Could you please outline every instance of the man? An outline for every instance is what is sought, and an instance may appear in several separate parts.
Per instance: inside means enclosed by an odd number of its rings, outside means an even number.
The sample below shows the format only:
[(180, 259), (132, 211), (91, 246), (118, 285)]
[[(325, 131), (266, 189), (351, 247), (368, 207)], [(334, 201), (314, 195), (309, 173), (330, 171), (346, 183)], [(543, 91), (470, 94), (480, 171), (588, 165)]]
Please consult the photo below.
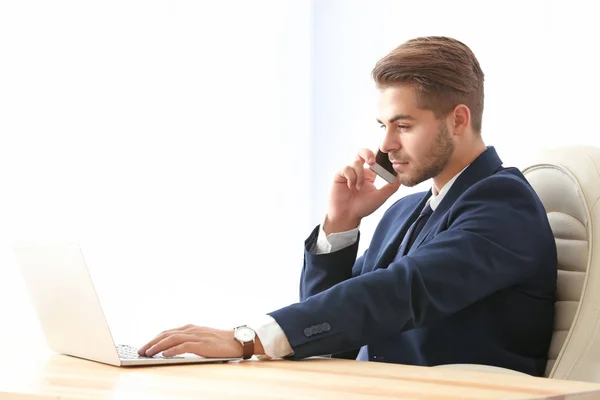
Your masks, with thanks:
[[(187, 352), (209, 357), (239, 356), (255, 354), (296, 359), (325, 354), (362, 360), (421, 365), (468, 363), (495, 365), (535, 375), (543, 375), (553, 326), (557, 263), (556, 248), (545, 210), (532, 188), (516, 168), (504, 168), (493, 147), (486, 147), (481, 136), (485, 76), (471, 50), (459, 41), (443, 37), (426, 37), (407, 41), (377, 63), (372, 73), (380, 92), (378, 120), (385, 133), (380, 150), (388, 154), (399, 179), (379, 189), (374, 186), (375, 175), (370, 169), (376, 155), (363, 148), (353, 163), (340, 170), (334, 178), (325, 222), (307, 238), (300, 288), (301, 301), (271, 313), (254, 326), (236, 328), (235, 332), (188, 326), (163, 333), (140, 349), (140, 354), (171, 356)], [(433, 177), (432, 190), (403, 197), (388, 209), (376, 229), (368, 250), (357, 259), (358, 227), (362, 219), (376, 210), (402, 185), (411, 186)]]

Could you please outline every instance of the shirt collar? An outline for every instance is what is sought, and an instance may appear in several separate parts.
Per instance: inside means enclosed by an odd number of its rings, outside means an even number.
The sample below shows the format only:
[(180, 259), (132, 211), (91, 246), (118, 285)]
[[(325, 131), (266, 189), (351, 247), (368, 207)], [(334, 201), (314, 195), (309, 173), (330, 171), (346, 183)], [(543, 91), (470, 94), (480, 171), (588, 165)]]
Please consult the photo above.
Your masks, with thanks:
[(441, 189), (437, 195), (434, 193), (434, 189), (432, 186), (432, 194), (428, 200), (430, 207), (434, 211), (441, 202), (453, 184), (456, 180), (468, 166), (467, 166), (448, 181)]

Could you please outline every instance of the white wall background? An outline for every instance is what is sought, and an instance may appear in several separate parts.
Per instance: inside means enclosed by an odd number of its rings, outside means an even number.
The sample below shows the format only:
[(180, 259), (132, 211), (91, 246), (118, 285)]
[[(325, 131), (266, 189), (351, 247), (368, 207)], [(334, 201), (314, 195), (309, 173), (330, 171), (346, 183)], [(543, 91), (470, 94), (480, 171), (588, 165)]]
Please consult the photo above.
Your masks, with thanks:
[[(0, 339), (5, 343), (44, 343), (12, 254), (12, 243), (18, 239), (72, 239), (81, 243), (116, 338), (137, 343), (161, 330), (187, 323), (227, 327), (296, 300), (304, 237), (325, 213), (330, 182), (335, 170), (349, 162), (359, 147), (377, 148), (382, 135), (375, 121), (376, 92), (369, 73), (377, 60), (405, 40), (420, 35), (449, 35), (462, 40), (474, 50), (487, 77), (483, 136), (488, 144), (495, 145), (507, 165), (522, 166), (529, 152), (537, 147), (579, 143), (600, 145), (595, 118), (600, 89), (597, 6), (589, 1), (403, 1), (381, 0), (141, 1), (129, 0), (96, 2), (15, 0), (0, 2)], [(363, 221), (361, 249), (365, 249), (381, 211)], [(415, 189), (402, 188), (389, 202), (407, 193), (429, 187), (426, 182)]]
[(119, 0), (96, 2), (66, 1), (7, 1), (0, 4), (0, 335), (21, 341), (40, 336), (37, 321), (12, 256), (12, 242), (18, 239), (76, 240), (81, 244), (115, 337), (121, 341), (143, 342), (164, 329), (189, 323), (228, 328), (297, 300), (303, 241), (310, 227), (309, 215), (310, 129), (311, 3), (287, 1), (173, 1)]

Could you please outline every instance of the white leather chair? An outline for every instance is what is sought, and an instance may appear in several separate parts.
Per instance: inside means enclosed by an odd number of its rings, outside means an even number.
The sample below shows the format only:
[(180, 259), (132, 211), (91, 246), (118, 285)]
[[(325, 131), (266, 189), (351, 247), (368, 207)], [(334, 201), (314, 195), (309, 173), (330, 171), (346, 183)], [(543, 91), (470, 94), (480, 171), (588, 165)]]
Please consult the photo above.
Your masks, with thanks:
[[(557, 243), (558, 261), (558, 274), (556, 311), (554, 329), (545, 375), (550, 378), (600, 382), (600, 148), (585, 146), (572, 146), (545, 150), (537, 154), (528, 167), (522, 171), (544, 204)], [(513, 374), (522, 374), (508, 369), (482, 365), (454, 364), (439, 366), (446, 368), (456, 368)]]

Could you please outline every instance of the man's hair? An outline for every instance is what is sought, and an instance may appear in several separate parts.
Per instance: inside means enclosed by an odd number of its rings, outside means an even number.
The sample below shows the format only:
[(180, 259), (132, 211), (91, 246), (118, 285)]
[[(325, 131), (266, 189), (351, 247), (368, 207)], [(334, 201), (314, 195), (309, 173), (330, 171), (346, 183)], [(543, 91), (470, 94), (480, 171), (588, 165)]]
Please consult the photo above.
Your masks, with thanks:
[(446, 37), (432, 36), (412, 39), (404, 43), (377, 62), (372, 72), (373, 77), (378, 87), (382, 88), (406, 85), (415, 88), (417, 95), (417, 101), (420, 108), (431, 110), (439, 120), (459, 104), (464, 104), (470, 109), (472, 129), (477, 133), (481, 132), (484, 101), (484, 75), (477, 59), (469, 47), (457, 40)]

